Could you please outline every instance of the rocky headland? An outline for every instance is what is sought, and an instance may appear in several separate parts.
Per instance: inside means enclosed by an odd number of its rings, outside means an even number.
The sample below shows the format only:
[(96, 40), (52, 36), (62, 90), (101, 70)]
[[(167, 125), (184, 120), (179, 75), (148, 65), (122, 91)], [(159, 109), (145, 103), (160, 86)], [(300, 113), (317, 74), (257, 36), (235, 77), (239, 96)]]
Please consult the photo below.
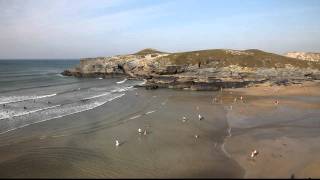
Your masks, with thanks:
[(320, 60), (320, 53), (304, 52), (289, 52), (285, 54), (285, 56), (293, 58), (295, 58), (308, 61), (314, 61), (319, 62)]
[(134, 54), (113, 56), (109, 57), (86, 58), (80, 59), (80, 63), (77, 67), (66, 70), (61, 74), (68, 76), (83, 77), (100, 77), (104, 78), (113, 77), (124, 76), (130, 79), (145, 79), (146, 83), (142, 85), (148, 89), (155, 89), (160, 87), (177, 89), (198, 90), (218, 90), (221, 88), (233, 88), (249, 86), (260, 83), (281, 84), (300, 83), (304, 81), (320, 80), (320, 61), (306, 61), (290, 55), (286, 56), (270, 53), (255, 49), (243, 50), (217, 49), (172, 53), (162, 52), (152, 49), (145, 49)]

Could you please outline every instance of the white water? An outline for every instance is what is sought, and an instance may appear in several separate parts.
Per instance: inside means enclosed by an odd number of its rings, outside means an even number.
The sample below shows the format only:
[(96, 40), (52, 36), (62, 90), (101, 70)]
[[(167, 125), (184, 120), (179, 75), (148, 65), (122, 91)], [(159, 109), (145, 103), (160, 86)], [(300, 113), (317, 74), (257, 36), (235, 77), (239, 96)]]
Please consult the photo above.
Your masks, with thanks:
[(23, 112), (19, 113), (20, 112), (16, 113), (14, 112), (16, 111), (10, 111), (6, 112), (2, 111), (4, 110), (0, 111), (0, 120), (10, 118), (26, 115), (37, 112), (45, 110), (50, 109), (61, 106), (62, 105), (55, 105), (53, 106), (52, 106), (44, 108), (28, 111)]
[(45, 98), (52, 97), (58, 95), (55, 93), (53, 94), (44, 95), (36, 96), (38, 95), (30, 96), (14, 96), (4, 97), (0, 97), (0, 105), (16, 102), (19, 102), (28, 100), (32, 100)]
[(131, 119), (129, 120), (135, 119), (141, 117), (141, 115), (138, 115), (134, 116), (128, 119)]
[(157, 111), (153, 110), (145, 113), (147, 115), (155, 112)]
[[(93, 109), (113, 100), (124, 96), (126, 91), (130, 91), (135, 89), (133, 85), (141, 82), (129, 81), (125, 80), (126, 83), (115, 85), (110, 80), (102, 84), (94, 81), (85, 81), (83, 84), (81, 83), (63, 87), (63, 89), (53, 87), (36, 88), (26, 92), (25, 91), (9, 93), (7, 97), (3, 93), (0, 99), (0, 134), (2, 134), (34, 124), (50, 120)], [(53, 94), (37, 95), (46, 92), (46, 88), (56, 93)], [(42, 99), (35, 101), (31, 100)]]
[(120, 84), (121, 84), (127, 81), (127, 79), (125, 79), (123, 80), (115, 83)]
[(90, 97), (82, 99), (84, 100), (88, 100), (100, 97), (105, 96), (110, 94), (112, 93), (108, 92), (106, 93), (105, 93), (97, 95)]
[[(121, 97), (125, 95), (126, 94), (117, 94), (117, 95), (109, 97), (108, 96), (105, 100), (95, 101), (94, 102), (82, 105), (73, 105), (75, 104), (66, 105), (66, 107), (59, 105), (49, 108), (40, 111), (40, 110), (35, 111), (25, 114), (30, 116), (32, 117), (24, 116), (20, 118), (22, 119), (11, 119), (13, 118), (7, 119), (7, 121), (6, 126), (2, 126), (0, 129), (0, 134), (2, 134), (16, 130), (33, 124), (39, 123), (58, 118), (89, 110), (93, 109), (102, 105), (106, 103)], [(52, 111), (44, 111), (50, 109)], [(39, 112), (35, 114), (34, 112)]]

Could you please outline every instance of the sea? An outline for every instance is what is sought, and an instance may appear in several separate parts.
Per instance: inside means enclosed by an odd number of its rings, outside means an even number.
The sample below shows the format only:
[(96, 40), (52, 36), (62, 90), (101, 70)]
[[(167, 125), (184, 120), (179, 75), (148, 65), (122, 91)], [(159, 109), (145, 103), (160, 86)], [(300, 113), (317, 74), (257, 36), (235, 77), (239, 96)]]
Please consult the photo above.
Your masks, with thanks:
[(2, 134), (34, 124), (89, 110), (100, 106), (115, 99), (120, 98), (125, 95), (126, 91), (133, 90), (134, 85), (141, 83), (141, 81), (126, 80), (125, 78), (112, 78), (107, 79), (99, 78), (81, 78), (62, 76), (61, 72), (66, 69), (71, 68), (79, 64), (79, 59), (67, 60), (51, 60), (0, 60), (0, 134)]
[[(62, 76), (61, 72), (66, 69), (71, 68), (79, 64), (79, 60), (0, 60), (0, 178), (159, 178), (239, 177), (243, 177), (243, 169), (230, 157), (228, 146), (223, 142), (226, 136), (230, 137), (234, 135), (233, 129), (229, 128), (225, 109), (223, 104), (212, 104), (212, 98), (218, 95), (223, 95), (224, 92), (199, 92), (175, 90), (162, 88), (153, 91), (142, 88), (135, 88), (135, 85), (144, 83), (143, 81), (129, 80), (124, 77), (112, 78), (81, 78)], [(205, 119), (201, 121), (197, 120), (200, 113)], [(139, 134), (140, 129), (144, 132)], [(185, 117), (186, 121), (181, 120)]]

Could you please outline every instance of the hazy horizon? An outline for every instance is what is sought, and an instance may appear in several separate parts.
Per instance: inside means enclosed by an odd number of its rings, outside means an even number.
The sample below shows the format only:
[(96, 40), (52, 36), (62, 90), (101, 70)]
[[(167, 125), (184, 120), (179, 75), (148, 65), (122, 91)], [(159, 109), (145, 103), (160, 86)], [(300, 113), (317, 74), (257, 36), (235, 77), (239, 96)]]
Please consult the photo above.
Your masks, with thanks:
[(307, 1), (299, 0), (246, 0), (242, 1), (230, 0), (226, 1), (192, 0), (157, 0), (153, 1), (141, 0), (110, 0), (106, 1), (100, 0), (46, 0), (42, 1), (30, 0), (23, 1), (13, 0), (0, 0), (0, 59), (77, 59), (83, 57), (90, 57), (107, 56), (132, 53), (145, 48), (154, 48), (162, 51), (175, 52), (208, 49), (256, 49), (281, 54), (291, 51), (320, 52), (320, 46), (320, 12), (320, 1), (312, 0)]

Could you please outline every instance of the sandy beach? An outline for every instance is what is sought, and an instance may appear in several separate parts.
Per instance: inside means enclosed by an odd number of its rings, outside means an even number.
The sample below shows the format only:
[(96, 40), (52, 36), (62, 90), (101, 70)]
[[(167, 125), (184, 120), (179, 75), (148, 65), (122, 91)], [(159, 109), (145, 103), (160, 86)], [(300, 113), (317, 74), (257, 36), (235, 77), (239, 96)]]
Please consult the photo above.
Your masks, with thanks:
[[(305, 82), (307, 83), (287, 86), (276, 86), (270, 87), (262, 85), (245, 89), (235, 89), (237, 90), (227, 91), (244, 97), (244, 103), (233, 103), (233, 111), (228, 111), (228, 122), (232, 130), (232, 136), (225, 141), (227, 151), (231, 154), (232, 159), (236, 160), (245, 171), (244, 178), (319, 178), (319, 154), (317, 153), (320, 147), (318, 143), (319, 141), (319, 134), (318, 129), (320, 126), (319, 120), (320, 114), (319, 110), (320, 106), (319, 82)], [(250, 152), (256, 149), (260, 152), (254, 159), (250, 158)], [(275, 101), (279, 101), (279, 105), (275, 105)]]
[[(298, 178), (319, 177), (319, 143), (319, 127), (320, 87), (318, 83), (306, 83), (301, 85), (281, 86), (263, 86), (235, 89), (226, 89), (222, 91), (212, 92), (179, 91), (163, 89), (153, 91), (142, 89), (134, 89), (127, 92), (125, 96), (91, 110), (36, 124), (0, 135), (0, 177), (71, 178), (203, 178), (213, 177), (234, 178), (272, 178), (276, 177), (289, 178), (293, 176)], [(250, 152), (256, 148), (260, 153), (254, 158), (250, 158)], [(146, 134), (137, 132), (139, 128), (146, 130)], [(205, 118), (201, 120), (197, 119), (199, 114)], [(120, 146), (115, 145), (116, 140), (120, 141)], [(279, 104), (275, 105), (277, 99)]]
[[(142, 89), (138, 89), (128, 92), (125, 96), (92, 110), (32, 125), (1, 135), (0, 162), (0, 177), (35, 177), (66, 178), (77, 177), (134, 178), (143, 177), (155, 178), (210, 177), (242, 177), (244, 172), (237, 162), (229, 158), (221, 147), (227, 134), (228, 125), (226, 119), (224, 106), (217, 104), (212, 104), (212, 99), (218, 92), (203, 92), (175, 91), (164, 89), (153, 91)], [(137, 133), (139, 128), (147, 131), (147, 135)], [(115, 139), (120, 141), (120, 146), (115, 146)], [(199, 114), (203, 116), (203, 121), (198, 119)], [(185, 123), (182, 117), (186, 117)]]

